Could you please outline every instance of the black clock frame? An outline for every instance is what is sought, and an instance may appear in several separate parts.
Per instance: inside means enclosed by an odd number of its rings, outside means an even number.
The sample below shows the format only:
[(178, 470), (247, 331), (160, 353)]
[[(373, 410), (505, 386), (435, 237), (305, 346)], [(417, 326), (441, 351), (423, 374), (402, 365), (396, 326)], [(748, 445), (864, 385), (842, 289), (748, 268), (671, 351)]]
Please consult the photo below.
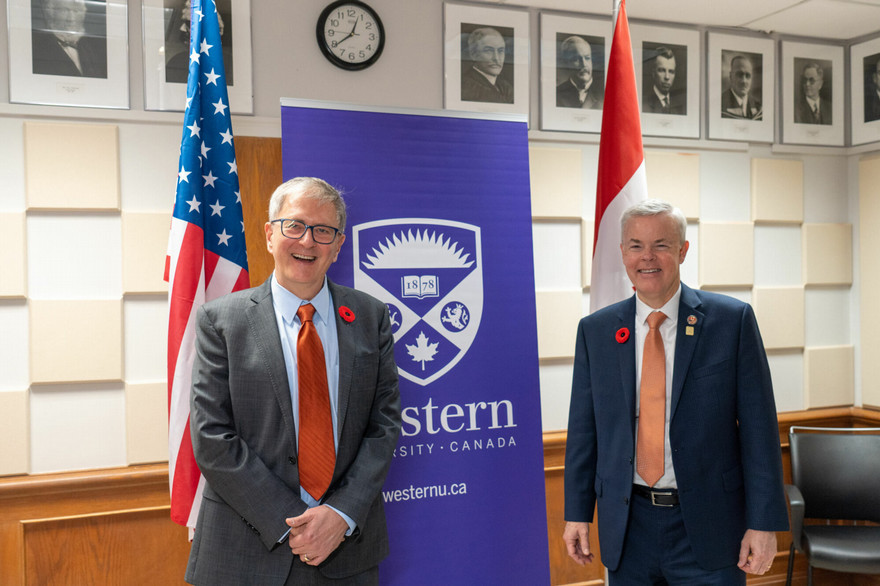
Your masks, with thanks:
[[(316, 31), (317, 42), (322, 53), (331, 63), (343, 69), (351, 71), (362, 70), (374, 64), (382, 54), (385, 42), (385, 32), (383, 24), (377, 12), (369, 5), (359, 0), (338, 0), (326, 6), (317, 20)], [(376, 52), (366, 61), (357, 63), (352, 63), (338, 57), (327, 45), (324, 35), (325, 24), (331, 13), (342, 5), (355, 5), (370, 13), (378, 26), (379, 42)]]

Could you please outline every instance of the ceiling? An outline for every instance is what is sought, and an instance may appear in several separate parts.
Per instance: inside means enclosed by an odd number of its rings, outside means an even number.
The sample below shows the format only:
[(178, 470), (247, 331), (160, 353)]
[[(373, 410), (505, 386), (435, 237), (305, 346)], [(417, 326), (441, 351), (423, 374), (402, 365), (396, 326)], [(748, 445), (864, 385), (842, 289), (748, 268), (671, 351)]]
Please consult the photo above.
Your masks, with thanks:
[[(839, 41), (847, 41), (880, 31), (880, 0), (626, 0), (628, 18), (713, 27), (730, 27), (783, 35), (814, 37)], [(610, 15), (614, 0), (491, 0), (498, 4), (511, 5), (523, 5), (540, 9), (606, 15)]]

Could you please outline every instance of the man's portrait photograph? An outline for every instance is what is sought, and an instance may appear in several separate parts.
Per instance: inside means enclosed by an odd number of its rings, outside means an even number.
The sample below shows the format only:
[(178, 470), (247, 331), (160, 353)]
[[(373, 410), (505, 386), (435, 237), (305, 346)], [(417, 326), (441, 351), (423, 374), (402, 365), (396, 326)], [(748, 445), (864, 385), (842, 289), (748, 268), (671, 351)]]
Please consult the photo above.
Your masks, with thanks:
[(722, 77), (719, 81), (721, 85), (721, 117), (729, 119), (752, 120), (763, 120), (762, 89), (762, 75), (763, 55), (749, 52), (726, 50), (721, 50), (721, 62)]
[(832, 125), (832, 64), (831, 60), (794, 57), (794, 85), (792, 92), (794, 103), (794, 123), (801, 124)]
[(97, 78), (107, 79), (107, 11), (105, 2), (98, 0), (87, 2), (83, 0), (31, 0), (32, 73), (37, 74)]
[(461, 100), (466, 101), (510, 104), (514, 104), (514, 30), (510, 27), (496, 26), (461, 22)]
[(602, 109), (604, 101), (605, 55), (605, 38), (587, 35), (560, 32), (556, 34), (557, 63), (556, 76), (556, 106), (565, 108)]
[(646, 41), (642, 43), (642, 112), (687, 116), (687, 46)]
[[(164, 25), (165, 41), (164, 49), (165, 61), (165, 83), (187, 83), (189, 60), (189, 51), (191, 8), (191, 0), (163, 0)], [(226, 79), (227, 85), (234, 85), (233, 40), (232, 27), (231, 0), (217, 0), (217, 5)]]
[(865, 123), (880, 120), (880, 52), (864, 57), (863, 62), (863, 67), (865, 76), (864, 119)]

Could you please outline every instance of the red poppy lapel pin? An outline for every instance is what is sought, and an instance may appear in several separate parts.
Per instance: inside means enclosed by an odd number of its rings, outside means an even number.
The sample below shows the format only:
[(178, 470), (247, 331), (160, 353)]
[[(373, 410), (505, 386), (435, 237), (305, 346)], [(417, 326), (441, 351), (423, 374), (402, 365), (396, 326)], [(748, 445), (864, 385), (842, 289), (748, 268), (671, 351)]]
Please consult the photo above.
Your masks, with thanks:
[(621, 344), (625, 343), (630, 337), (630, 332), (628, 328), (624, 327), (616, 331), (615, 337), (616, 341)]
[(356, 316), (352, 310), (346, 306), (339, 306), (339, 313), (343, 320), (349, 323), (353, 322)]

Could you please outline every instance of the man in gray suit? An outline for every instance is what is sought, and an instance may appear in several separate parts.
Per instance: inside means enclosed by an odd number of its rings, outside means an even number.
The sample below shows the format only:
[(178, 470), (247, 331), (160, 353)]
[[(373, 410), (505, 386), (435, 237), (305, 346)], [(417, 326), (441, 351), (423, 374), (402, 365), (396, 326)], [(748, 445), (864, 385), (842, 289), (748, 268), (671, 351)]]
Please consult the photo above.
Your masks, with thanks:
[[(197, 315), (197, 336), (191, 400), (191, 434), (196, 459), (206, 482), (186, 575), (187, 581), (197, 585), (378, 584), (378, 565), (389, 550), (381, 492), (400, 429), (400, 401), (389, 314), (385, 304), (363, 293), (331, 282), (325, 275), (345, 240), (345, 205), (336, 189), (318, 178), (295, 178), (278, 187), (271, 198), (265, 231), (268, 251), (274, 256), (274, 274), (259, 287), (233, 293), (203, 305)], [(317, 331), (324, 354), (327, 393), (335, 454), (321, 461), (327, 470), (325, 487), (304, 489), (312, 470), (306, 464), (303, 434), (315, 419), (299, 417), (307, 408), (301, 399), (314, 387), (297, 376), (306, 359), (298, 351), (300, 330)], [(313, 328), (299, 306), (314, 308)]]

